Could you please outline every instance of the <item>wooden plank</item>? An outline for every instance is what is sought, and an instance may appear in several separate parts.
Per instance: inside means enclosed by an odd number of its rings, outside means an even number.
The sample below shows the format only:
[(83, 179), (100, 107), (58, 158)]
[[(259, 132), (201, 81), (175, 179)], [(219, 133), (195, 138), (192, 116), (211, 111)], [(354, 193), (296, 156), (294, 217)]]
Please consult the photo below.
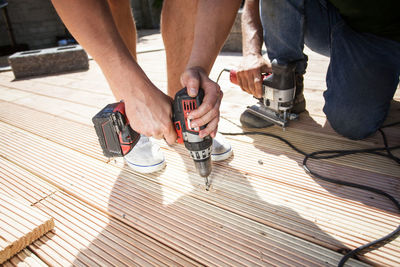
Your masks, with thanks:
[[(252, 149), (247, 149), (259, 143), (255, 138), (234, 138), (233, 143), (236, 153), (235, 158), (228, 163), (217, 163), (214, 171), (212, 192), (204, 194), (203, 181), (197, 177), (186, 151), (181, 148), (170, 148), (161, 143), (167, 155), (169, 169), (159, 175), (142, 176), (124, 168), (116, 183), (112, 176), (118, 168), (110, 171), (103, 167), (92, 162), (80, 177), (74, 175), (85, 168), (74, 159), (76, 154), (66, 153), (68, 163), (64, 165), (57, 161), (65, 160), (62, 152), (51, 158), (54, 163), (74, 170), (63, 176), (62, 169), (56, 168), (57, 179), (52, 178), (35, 154), (31, 157), (36, 162), (28, 164), (30, 168), (55, 184), (71, 190), (71, 194), (83, 194), (85, 201), (97, 207), (104, 208), (111, 187), (116, 188), (114, 196), (117, 200), (108, 212), (128, 221), (130, 225), (136, 225), (135, 216), (130, 217), (135, 206), (127, 214), (123, 207), (135, 201), (136, 191), (128, 188), (139, 186), (139, 190), (147, 201), (141, 203), (157, 209), (157, 200), (162, 198), (164, 205), (174, 204), (184, 196), (199, 200), (266, 226), (267, 225), (333, 249), (342, 248), (343, 244), (352, 247), (396, 225), (397, 216), (389, 213), (394, 209), (381, 198), (369, 199), (370, 195), (366, 195), (356, 191), (316, 182), (302, 172), (298, 165), (301, 161), (300, 157), (292, 155), (280, 145), (260, 138), (261, 146), (257, 145)], [(89, 108), (74, 90), (63, 90), (64, 97), (53, 93), (50, 87), (45, 86), (47, 90), (34, 94), (21, 90), (8, 89), (4, 91), (11, 101), (40, 110), (45, 105), (48, 113), (80, 122), (91, 127)], [(89, 133), (69, 121), (64, 127), (69, 131), (62, 131), (60, 125), (54, 128), (51, 134), (51, 121), (45, 116), (38, 116), (36, 121), (43, 120), (44, 124), (35, 126), (28, 122), (26, 127), (18, 118), (14, 124), (12, 116), (5, 111), (5, 117), (10, 117), (6, 122), (43, 137), (105, 162), (104, 158), (100, 155), (96, 140), (90, 133), (88, 138), (81, 138), (82, 132)], [(398, 194), (397, 183), (392, 181), (398, 176), (385, 166), (376, 171), (372, 169), (378, 165), (374, 160), (365, 162), (361, 160), (353, 164), (348, 160), (341, 162), (333, 161), (321, 163), (320, 170), (330, 172), (346, 179), (347, 175), (360, 175), (363, 182), (375, 183)], [(320, 139), (321, 135), (333, 145), (339, 140), (331, 130), (323, 128), (324, 133), (310, 120), (309, 126), (302, 121), (289, 136), (292, 141), (303, 143), (310, 134), (311, 136), (305, 148), (314, 148), (326, 144)], [(389, 244), (394, 253), (384, 249), (375, 255), (367, 254), (367, 258), (381, 264), (396, 263), (398, 258), (398, 249)], [(310, 75), (306, 78), (315, 83), (315, 91), (309, 96), (318, 103), (312, 111), (320, 117), (322, 105), (319, 101), (323, 71), (319, 71), (318, 75)], [(363, 229), (351, 234), (352, 227), (357, 226), (357, 218), (366, 223), (363, 227), (372, 229), (364, 236)], [(68, 88), (73, 89), (93, 86), (78, 79), (70, 82)], [(236, 229), (253, 235), (259, 231), (251, 222), (244, 227)], [(107, 185), (104, 189), (96, 180), (98, 169), (103, 170)], [(63, 86), (55, 79), (37, 80), (36, 87), (41, 84)], [(193, 205), (201, 210), (201, 203), (188, 201), (179, 206), (190, 211)], [(291, 245), (286, 247), (275, 241), (275, 246), (284, 248), (293, 253), (308, 253), (306, 249), (291, 250)], [(211, 222), (217, 222), (221, 214), (210, 207), (210, 213), (215, 215)], [(90, 196), (92, 186), (98, 190), (100, 196)], [(375, 145), (373, 140), (361, 143), (361, 147)], [(69, 175), (74, 177), (71, 189), (66, 182)], [(82, 78), (95, 78), (88, 72), (78, 75)], [(381, 183), (377, 178), (376, 173), (385, 173)], [(20, 166), (25, 166), (24, 161), (12, 157)], [(55, 149), (49, 142), (41, 149)], [(236, 56), (225, 56), (225, 60), (238, 60)], [(96, 204), (96, 198), (104, 199), (104, 204)], [(32, 118), (36, 117), (28, 110), (26, 118)], [(236, 219), (236, 224), (243, 225), (245, 221)], [(21, 93), (20, 97), (14, 98), (14, 92)], [(316, 67), (327, 60), (321, 58)], [(18, 151), (11, 151), (17, 155), (25, 156)], [(303, 133), (300, 138), (295, 139), (298, 132)], [(245, 242), (244, 236), (234, 235), (239, 238)], [(59, 112), (58, 105), (62, 105), (63, 112)], [(83, 191), (78, 191), (75, 187), (83, 187)], [(373, 225), (374, 215), (378, 223)], [(151, 194), (146, 194), (146, 189), (150, 189)], [(272, 156), (265, 157), (265, 151)], [(261, 158), (264, 164), (257, 164)], [(139, 177), (147, 182), (137, 181)], [(159, 196), (162, 187), (163, 198)], [(59, 175), (66, 181), (58, 180)], [(84, 118), (77, 115), (88, 114)], [(131, 177), (135, 177), (135, 182), (131, 182)], [(82, 178), (90, 180), (82, 183)], [(88, 104), (95, 107), (96, 102)], [(118, 161), (115, 166), (122, 167)], [(88, 158), (76, 156), (82, 160)], [(276, 257), (275, 262), (282, 263)], [(233, 114), (237, 119), (239, 114)], [(191, 217), (195, 222), (197, 217)], [(322, 116), (317, 119), (325, 120)]]
[[(79, 266), (110, 265), (127, 265), (190, 266), (198, 265), (196, 262), (139, 232), (134, 229), (91, 208), (85, 204), (59, 191), (55, 188), (27, 171), (5, 160), (0, 158), (0, 174), (3, 178), (0, 182), (0, 192), (3, 190), (11, 193), (26, 202), (30, 202), (43, 212), (54, 217), (56, 221), (56, 231), (50, 235), (44, 236), (29, 247), (45, 261), (54, 266), (74, 265)], [(42, 193), (49, 191), (54, 193), (42, 199)]]
[[(341, 150), (364, 149), (375, 147), (383, 147), (366, 141), (355, 141), (343, 138), (334, 138), (321, 134), (313, 134), (303, 130), (294, 128), (290, 128), (285, 131), (278, 127), (265, 128), (258, 131), (277, 135), (284, 138), (305, 152), (308, 153), (321, 150)], [(391, 176), (400, 177), (400, 170), (392, 161), (382, 157), (368, 154), (359, 154), (327, 160), (327, 162), (333, 162), (341, 165), (358, 168), (359, 169)], [(252, 144), (261, 150), (267, 150), (270, 148), (276, 149), (276, 153), (298, 157), (299, 153), (295, 152), (293, 149), (279, 141), (270, 137), (258, 136), (236, 136), (231, 138)], [(222, 119), (219, 128), (221, 132), (242, 132), (244, 131), (227, 120)], [(396, 140), (389, 139), (389, 144), (395, 145)], [(399, 153), (399, 150), (393, 153)]]
[[(312, 182), (305, 183), (305, 175), (298, 176), (299, 171), (295, 172), (290, 170), (294, 165), (285, 169), (273, 168), (269, 165), (261, 166), (257, 163), (257, 159), (266, 157), (264, 153), (247, 147), (243, 150), (241, 149), (242, 144), (237, 144), (238, 153), (235, 157), (244, 155), (233, 162), (237, 163), (236, 169), (240, 169), (243, 164), (250, 167), (255, 164), (255, 168), (247, 169), (241, 173), (255, 173), (259, 177), (254, 180), (264, 179), (261, 177), (268, 177), (278, 181), (278, 185), (270, 185), (274, 188), (280, 188), (282, 194), (275, 199), (298, 195), (297, 197), (292, 200), (294, 204), (304, 198), (303, 194), (307, 194), (311, 191), (319, 190), (319, 194), (323, 195), (321, 204), (325, 208), (310, 209), (309, 205), (316, 206), (314, 204), (316, 197), (321, 199), (321, 196), (311, 194), (309, 202), (304, 202), (305, 208), (297, 205), (292, 205), (294, 209), (302, 214), (302, 217), (306, 218), (311, 221), (318, 221), (318, 225), (322, 225), (324, 229), (329, 226), (329, 232), (337, 236), (339, 232), (349, 233), (348, 237), (340, 236), (340, 241), (356, 246), (353, 240), (351, 242), (352, 227), (350, 223), (345, 220), (341, 221), (341, 227), (332, 228), (332, 219), (331, 212), (338, 212), (337, 208), (342, 209), (343, 218), (349, 215), (347, 209), (348, 202), (342, 202), (342, 207), (337, 205), (338, 198), (331, 198), (330, 194), (326, 194), (324, 190), (318, 189), (318, 185), (311, 179)], [(23, 120), (19, 117), (13, 121), (21, 121), (21, 125), (25, 128), (31, 131), (36, 131), (47, 138), (53, 140), (66, 146), (74, 146), (72, 148), (86, 154), (90, 148), (97, 147), (97, 152), (89, 153), (92, 157), (102, 158), (100, 150), (95, 136), (89, 143), (80, 144), (81, 139), (88, 141), (87, 137), (95, 134), (86, 134), (81, 138), (81, 132), (85, 131), (85, 127), (75, 133), (71, 132), (62, 133), (64, 128), (70, 130), (74, 128), (74, 124), (60, 120), (51, 120), (51, 124), (47, 120), (53, 117), (48, 115), (39, 116), (36, 121), (42, 121), (44, 125), (36, 125), (29, 121), (29, 119)], [(263, 211), (249, 211), (244, 215), (252, 217), (256, 214), (263, 218), (268, 218), (267, 224), (294, 234), (311, 241), (317, 242), (320, 244), (337, 249), (341, 248), (340, 243), (317, 233), (303, 235), (303, 233), (307, 233), (311, 230), (309, 226), (301, 228), (300, 232), (297, 217), (292, 215), (293, 223), (287, 220), (287, 212), (280, 213), (281, 218), (277, 217), (274, 209), (270, 209), (270, 213), (275, 215), (268, 215)], [(396, 184), (391, 177), (384, 178), (380, 177), (377, 181), (376, 176), (372, 175), (368, 172), (364, 172), (365, 178), (361, 177), (363, 183), (375, 186), (379, 182), (383, 189), (393, 194), (398, 195), (398, 190), (396, 190)], [(372, 206), (377, 206), (386, 210), (394, 210), (391, 204), (384, 199), (368, 194), (361, 192), (357, 195), (357, 200)], [(330, 185), (325, 185), (325, 188), (330, 188), (330, 191), (338, 191), (341, 197), (355, 198), (355, 190), (347, 188), (340, 188)], [(379, 231), (388, 231), (393, 225), (387, 223), (387, 218), (382, 218), (381, 223), (387, 225), (376, 233), (369, 231), (373, 236), (364, 238), (365, 241), (371, 240), (375, 236), (379, 236)], [(232, 195), (224, 193), (224, 197), (229, 199), (240, 193), (237, 188), (247, 187), (244, 185), (239, 185), (233, 183), (228, 188), (232, 191)], [(338, 165), (331, 170), (342, 169), (340, 173), (346, 177), (357, 176), (361, 175), (353, 170), (343, 171), (346, 167)], [(368, 213), (363, 215), (368, 217), (372, 224), (376, 219), (376, 215), (377, 210), (372, 210)], [(289, 173), (293, 173), (290, 187), (294, 189), (288, 191), (288, 184), (282, 181)], [(239, 199), (245, 199), (254, 194), (251, 190), (247, 192), (242, 190), (243, 198)], [(248, 206), (244, 200), (241, 206), (237, 206), (237, 210), (248, 210)], [(352, 215), (354, 222), (353, 226), (358, 224), (359, 214)], [(226, 200), (222, 199), (217, 204), (226, 208)], [(59, 136), (49, 136), (48, 133), (57, 133)], [(286, 160), (284, 159), (278, 164), (284, 166)], [(329, 165), (324, 166), (322, 170), (330, 169)], [(264, 181), (260, 183), (260, 188), (265, 187)], [(268, 153), (278, 153), (268, 148)], [(52, 125), (51, 129), (45, 130), (47, 125)], [(326, 210), (326, 205), (332, 207), (332, 210)], [(182, 167), (178, 165), (173, 167), (178, 170)], [(183, 155), (186, 155), (186, 151), (180, 150)], [(275, 197), (270, 197), (269, 200), (273, 202)], [(301, 162), (301, 158), (297, 157), (296, 161)], [(30, 118), (36, 114), (30, 112)], [(203, 194), (201, 192), (195, 196), (198, 197)], [(271, 192), (265, 192), (266, 195), (271, 195)], [(230, 210), (235, 211), (235, 207), (231, 207)], [(265, 220), (257, 219), (265, 224)], [(246, 177), (249, 178), (254, 176), (250, 174)], [(356, 201), (351, 204), (357, 206)], [(358, 235), (364, 234), (361, 230)], [(13, 110), (19, 111), (15, 106)], [(164, 146), (165, 150), (170, 150), (170, 149)], [(253, 159), (253, 165), (249, 159)], [(221, 187), (227, 188), (227, 186), (221, 185)], [(320, 219), (325, 216), (326, 220)], [(7, 120), (12, 123), (12, 119)], [(331, 204), (325, 202), (329, 200)], [(58, 124), (63, 127), (57, 127)], [(91, 128), (87, 126), (86, 130)], [(190, 159), (187, 159), (190, 165)], [(224, 172), (219, 175), (223, 176)], [(297, 169), (302, 173), (301, 169)], [(21, 112), (25, 114), (28, 112)], [(72, 139), (65, 139), (67, 137)], [(364, 205), (361, 209), (363, 211)]]
[[(33, 132), (48, 139), (90, 156), (97, 158), (106, 162), (108, 160), (102, 154), (96, 137), (92, 127), (64, 120), (45, 113), (33, 111), (13, 104), (3, 103), (0, 107), (0, 119), (6, 122), (23, 128), (28, 131)], [(347, 168), (341, 165), (331, 166), (324, 163), (323, 171), (329, 168), (337, 172), (336, 168), (341, 170), (340, 174), (348, 176), (361, 176), (361, 183), (369, 185), (382, 184), (382, 189), (396, 195), (398, 191), (390, 178), (376, 180), (370, 172), (363, 171), (348, 173), (342, 171)], [(286, 145), (277, 143), (271, 138), (244, 137), (237, 139), (250, 142), (253, 138), (263, 149), (263, 151), (274, 154), (283, 154), (281, 150), (285, 150), (289, 153), (292, 152)], [(390, 161), (380, 159), (381, 164), (385, 167), (383, 169), (390, 173), (390, 170), (397, 170)], [(239, 154), (244, 154), (246, 160), (258, 151), (253, 149), (250, 153), (247, 148), (243, 151), (240, 150), (242, 145), (238, 143)], [(285, 132), (285, 137), (291, 140), (299, 134), (296, 132), (289, 135)], [(260, 176), (265, 170), (265, 166), (258, 166), (257, 160), (253, 160), (254, 164), (260, 168)], [(294, 158), (300, 165), (302, 157), (295, 154)], [(366, 158), (371, 162), (367, 156), (357, 160), (363, 165)], [(307, 151), (312, 151), (302, 142), (300, 146)], [(366, 196), (366, 198), (362, 201), (371, 204), (370, 198)], [(345, 161), (349, 165), (354, 165), (354, 161), (350, 160)], [(263, 153), (257, 153), (257, 157), (263, 158)], [(273, 133), (280, 135), (278, 128)], [(350, 196), (354, 193), (350, 190), (348, 196)], [(305, 186), (309, 187), (313, 184), (304, 184)], [(14, 111), (8, 115), (8, 110)], [(354, 146), (350, 148), (359, 148), (360, 146)], [(299, 180), (299, 186), (304, 182)], [(390, 203), (387, 208), (393, 208)], [(316, 143), (314, 139), (311, 144)], [(396, 176), (395, 172), (390, 174)], [(87, 134), (82, 135), (83, 131)], [(351, 141), (347, 143), (353, 144)], [(170, 149), (168, 148), (164, 146), (165, 149)], [(277, 149), (270, 149), (274, 147)]]
[[(89, 128), (83, 126), (76, 123), (68, 123), (69, 127), (63, 127), (60, 117), (65, 118), (61, 115), (53, 114), (54, 116), (47, 115), (42, 112), (36, 112), (26, 108), (3, 102), (0, 108), (0, 119), (18, 127), (23, 127), (28, 130), (28, 125), (32, 131), (48, 131), (43, 135), (57, 142), (64, 140), (70, 135), (64, 132), (74, 129), (72, 132), (78, 132), (88, 128), (88, 136), (82, 136), (73, 142), (67, 140), (66, 143), (72, 145), (76, 143), (75, 148), (81, 147), (80, 152), (87, 154), (88, 150), (92, 151), (99, 148), (98, 142), (92, 127), (92, 123), (86, 124)], [(357, 149), (370, 148), (377, 145), (369, 142), (361, 141), (356, 142), (343, 138), (334, 138), (321, 134), (312, 134), (302, 129), (289, 129), (284, 132), (279, 127), (273, 127), (263, 131), (281, 136), (292, 142), (300, 148), (308, 152), (325, 149)], [(349, 166), (389, 175), (397, 176), (400, 172), (398, 168), (389, 161), (380, 157), (372, 157), (369, 155), (358, 155), (329, 160), (329, 161)], [(236, 139), (245, 140), (263, 148), (267, 148), (272, 147), (282, 152), (297, 155), (292, 149), (283, 144), (272, 139), (257, 137), (235, 137)], [(239, 132), (243, 130), (236, 127), (226, 120), (222, 119), (220, 125), (220, 130), (230, 132), (234, 131)], [(67, 109), (75, 107), (64, 103), (63, 107)], [(90, 121), (86, 116), (82, 116), (79, 120)], [(90, 145), (83, 145), (82, 143), (87, 142), (90, 138), (92, 141)], [(83, 110), (81, 114), (86, 114), (90, 115)], [(391, 138), (388, 142), (393, 143)], [(54, 136), (49, 137), (49, 133)], [(65, 137), (61, 138), (63, 134)], [(96, 154), (101, 155), (101, 153)]]
[[(187, 170), (183, 169), (184, 163), (174, 170), (175, 176), (168, 170), (161, 176), (139, 178), (134, 174), (83, 155), (37, 137), (22, 132), (11, 126), (14, 140), (19, 143), (26, 137), (32, 145), (21, 153), (27, 153), (32, 149), (36, 151), (34, 154), (27, 154), (23, 156), (17, 151), (7, 151), (16, 143), (12, 142), (8, 145), (1, 143), (0, 147), (9, 148), (0, 153), (17, 164), (22, 164), (36, 174), (95, 207), (116, 217), (176, 249), (206, 264), (216, 263), (225, 264), (253, 264), (280, 263), (295, 264), (309, 262), (305, 265), (321, 264), (326, 261), (336, 265), (339, 256), (334, 252), (272, 229), (260, 223), (188, 196), (183, 197), (179, 190), (190, 192), (191, 185), (186, 183), (186, 188), (182, 187), (178, 190), (163, 183), (160, 191), (160, 185), (156, 180), (163, 180), (172, 177), (177, 184), (183, 177), (188, 177)], [(52, 154), (47, 156), (46, 167), (35, 159), (37, 150), (46, 151), (42, 146), (48, 143), (52, 148)], [(29, 163), (24, 163), (18, 159), (25, 157), (30, 158)], [(1, 133), (7, 133), (9, 126), (1, 127)], [(260, 251), (267, 258), (260, 259)], [(101, 172), (101, 181), (97, 178)], [(192, 181), (197, 184), (200, 179)], [(20, 140), (21, 133), (25, 137)], [(194, 171), (188, 171), (191, 176)], [(205, 195), (203, 189), (200, 194)], [(172, 203), (167, 205), (162, 203)]]
[(47, 232), (54, 228), (54, 223), (53, 218), (47, 216), (38, 210), (29, 206), (27, 206), (4, 194), (0, 194), (0, 264), (9, 259)]
[(49, 266), (27, 248), (25, 248), (6, 262), (4, 262), (2, 266), (7, 267), (20, 266), (43, 267)]

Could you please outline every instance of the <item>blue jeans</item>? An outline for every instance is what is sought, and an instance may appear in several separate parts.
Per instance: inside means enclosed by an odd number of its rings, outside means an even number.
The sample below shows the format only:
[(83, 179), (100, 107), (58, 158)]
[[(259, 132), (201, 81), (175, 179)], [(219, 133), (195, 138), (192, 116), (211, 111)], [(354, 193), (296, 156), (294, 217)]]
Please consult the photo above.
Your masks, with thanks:
[(277, 59), (278, 63), (283, 64), (290, 62), (297, 62), (296, 72), (301, 74), (305, 72), (307, 65), (307, 56), (303, 54), (304, 43), (312, 50), (330, 57), (330, 62), (326, 78), (327, 89), (324, 93), (325, 105), (323, 110), (332, 127), (340, 134), (352, 139), (362, 139), (376, 132), (383, 123), (389, 110), (390, 104), (399, 82), (400, 68), (400, 43), (371, 34), (358, 32), (349, 27), (341, 17), (336, 8), (325, 0), (260, 0), (260, 10), (264, 33), (264, 39), (270, 60)]

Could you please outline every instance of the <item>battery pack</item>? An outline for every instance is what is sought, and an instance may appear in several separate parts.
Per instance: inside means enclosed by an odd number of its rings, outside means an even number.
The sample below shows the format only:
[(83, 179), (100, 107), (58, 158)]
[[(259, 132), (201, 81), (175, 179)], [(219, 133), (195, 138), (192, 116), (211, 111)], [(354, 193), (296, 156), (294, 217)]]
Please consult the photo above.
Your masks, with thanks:
[(117, 103), (109, 104), (98, 113), (92, 119), (103, 153), (107, 157), (120, 157), (126, 155), (135, 146), (141, 136), (129, 126), (129, 122), (126, 118), (124, 104), (122, 101)]

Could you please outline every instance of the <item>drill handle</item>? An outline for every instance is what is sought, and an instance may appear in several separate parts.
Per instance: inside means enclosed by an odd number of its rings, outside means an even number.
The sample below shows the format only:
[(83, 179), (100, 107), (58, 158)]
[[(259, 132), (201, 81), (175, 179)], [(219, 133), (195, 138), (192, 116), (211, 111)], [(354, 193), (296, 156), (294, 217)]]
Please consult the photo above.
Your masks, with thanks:
[(183, 133), (190, 133), (198, 136), (200, 130), (205, 128), (207, 125), (196, 128), (192, 128), (190, 124), (190, 120), (187, 115), (193, 110), (197, 109), (202, 103), (205, 94), (203, 89), (199, 87), (198, 95), (194, 98), (189, 96), (185, 87), (176, 93), (173, 104), (173, 120), (176, 132), (178, 137), (177, 142), (182, 144), (184, 141), (183, 137)]

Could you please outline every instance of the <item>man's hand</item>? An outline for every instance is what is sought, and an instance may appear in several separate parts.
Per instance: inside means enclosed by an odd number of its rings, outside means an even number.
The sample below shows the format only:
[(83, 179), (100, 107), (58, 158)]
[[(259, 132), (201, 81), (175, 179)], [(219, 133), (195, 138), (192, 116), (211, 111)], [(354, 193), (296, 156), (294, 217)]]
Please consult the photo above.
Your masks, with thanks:
[(270, 63), (263, 58), (261, 54), (252, 54), (247, 56), (243, 57), (241, 64), (237, 71), (237, 77), (239, 85), (242, 90), (258, 98), (262, 98), (262, 73), (266, 73), (272, 71)]
[(140, 89), (136, 89), (133, 93), (124, 96), (125, 107), (127, 116), (130, 122), (131, 127), (136, 131), (147, 136), (151, 136), (157, 139), (165, 139), (167, 143), (171, 145), (175, 143), (177, 136), (172, 121), (172, 99), (166, 95), (155, 87), (152, 83), (146, 85), (142, 85)]
[(181, 81), (182, 85), (186, 87), (188, 92), (189, 96), (193, 97), (197, 96), (198, 91), (200, 87), (204, 90), (205, 94), (202, 104), (197, 109), (193, 111), (189, 114), (189, 118), (193, 119), (191, 123), (192, 127), (199, 127), (207, 124), (206, 128), (200, 131), (199, 135), (202, 137), (209, 135), (214, 138), (216, 134), (219, 120), (219, 109), (223, 94), (218, 84), (209, 79), (207, 74), (202, 68), (198, 67), (192, 67), (185, 70), (185, 71), (181, 76)]

